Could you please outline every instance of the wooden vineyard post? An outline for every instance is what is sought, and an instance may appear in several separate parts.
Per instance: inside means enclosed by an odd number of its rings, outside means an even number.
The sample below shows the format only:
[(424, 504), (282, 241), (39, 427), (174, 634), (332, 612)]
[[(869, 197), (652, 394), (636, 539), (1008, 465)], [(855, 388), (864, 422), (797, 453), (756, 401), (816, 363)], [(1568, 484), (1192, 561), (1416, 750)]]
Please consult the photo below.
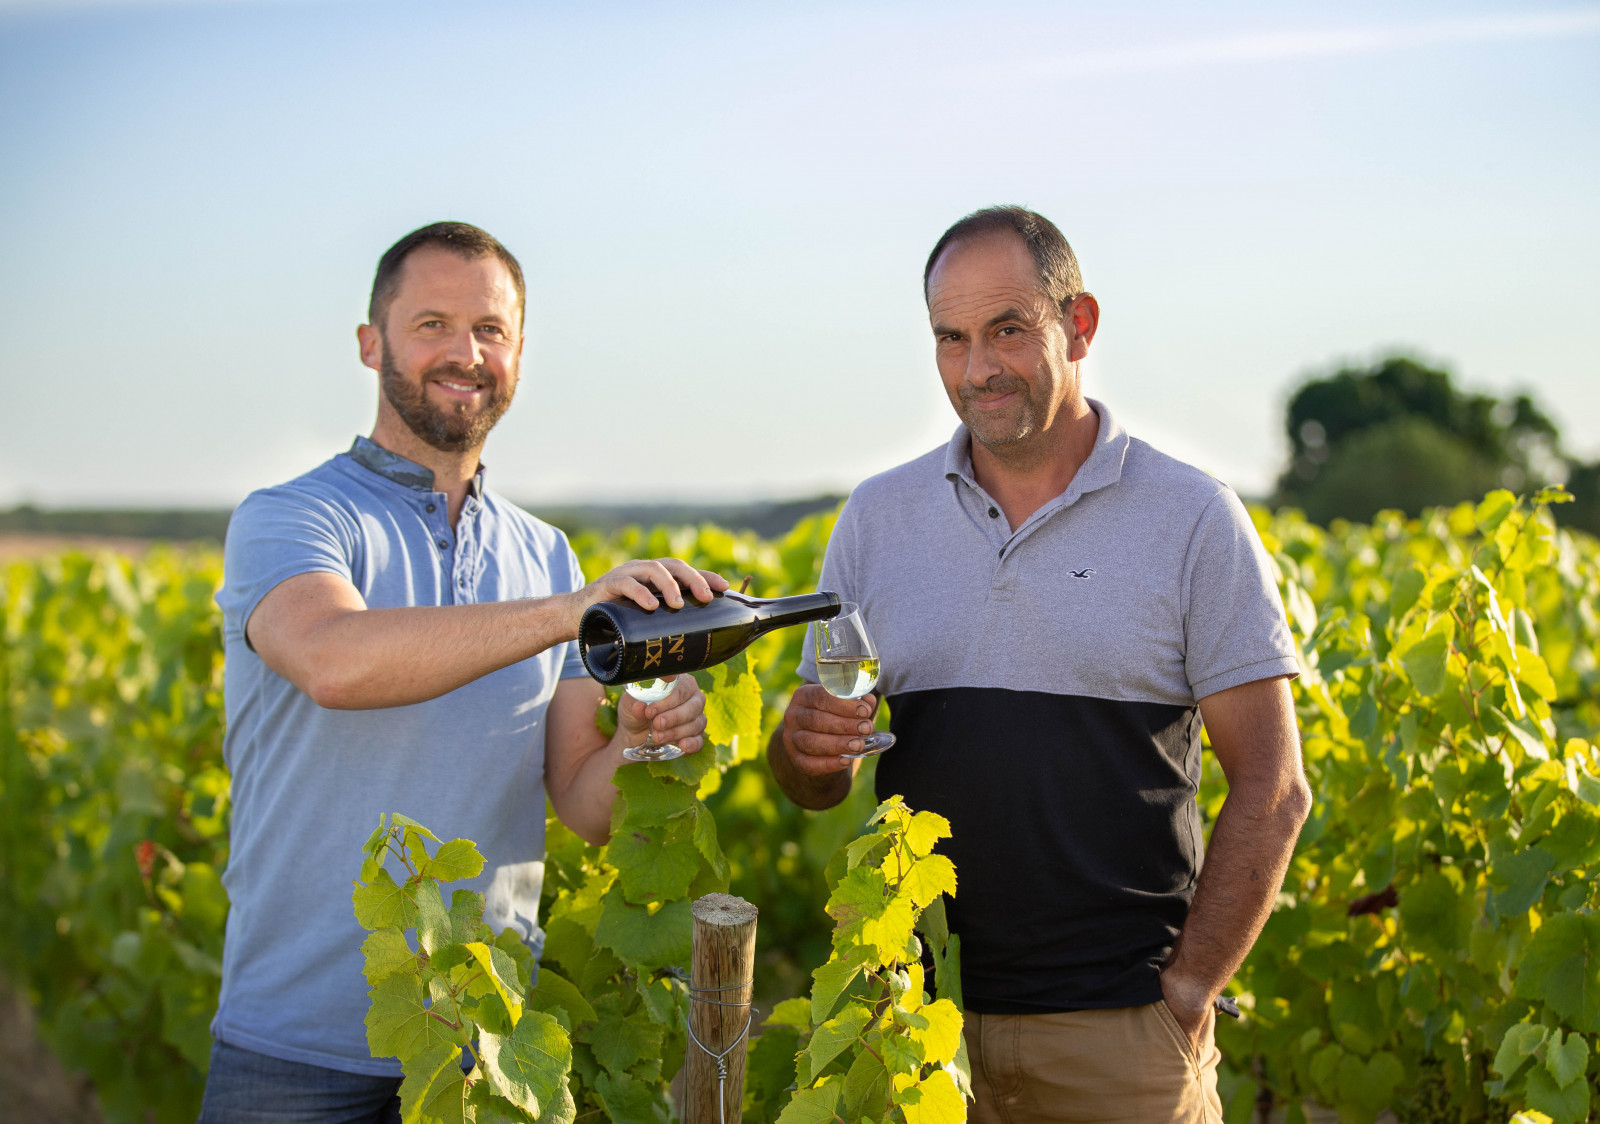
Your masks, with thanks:
[(740, 1121), (748, 1037), (752, 1016), (751, 1000), (757, 909), (741, 898), (714, 892), (695, 901), (692, 906), (693, 924), (689, 1024), (692, 1036), (686, 1047), (684, 1098), (684, 1124), (736, 1124)]

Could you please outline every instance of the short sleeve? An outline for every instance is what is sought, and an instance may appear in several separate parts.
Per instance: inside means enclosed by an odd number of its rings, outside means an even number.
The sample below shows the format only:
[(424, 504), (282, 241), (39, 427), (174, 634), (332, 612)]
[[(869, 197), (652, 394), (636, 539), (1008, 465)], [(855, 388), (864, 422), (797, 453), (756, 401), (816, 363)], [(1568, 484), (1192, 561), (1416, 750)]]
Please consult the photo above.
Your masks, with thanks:
[[(563, 534), (560, 540), (560, 547), (566, 554), (566, 572), (563, 580), (560, 574), (561, 566), (552, 566), (552, 592), (557, 593), (573, 592), (583, 587), (585, 579), (579, 560)], [(577, 640), (566, 642), (560, 674), (560, 679), (588, 678), (588, 671), (583, 664)]]
[(1196, 700), (1238, 685), (1274, 677), (1299, 675), (1299, 664), (1270, 561), (1245, 508), (1231, 489), (1223, 489), (1207, 504), (1192, 536), (1185, 567), (1185, 671)]
[[(855, 503), (853, 494), (841, 510), (829, 539), (817, 588), (837, 593), (842, 601), (858, 601), (855, 577), (857, 572)], [(813, 683), (818, 681), (809, 627), (802, 648), (802, 656), (797, 672), (802, 680)]]
[(291, 577), (310, 572), (329, 572), (353, 581), (353, 543), (341, 529), (341, 520), (323, 501), (286, 489), (279, 488), (253, 493), (232, 513), (225, 539), (223, 586), (215, 598), (223, 613), (225, 635), (247, 639), (244, 628), (262, 599), (275, 587)]

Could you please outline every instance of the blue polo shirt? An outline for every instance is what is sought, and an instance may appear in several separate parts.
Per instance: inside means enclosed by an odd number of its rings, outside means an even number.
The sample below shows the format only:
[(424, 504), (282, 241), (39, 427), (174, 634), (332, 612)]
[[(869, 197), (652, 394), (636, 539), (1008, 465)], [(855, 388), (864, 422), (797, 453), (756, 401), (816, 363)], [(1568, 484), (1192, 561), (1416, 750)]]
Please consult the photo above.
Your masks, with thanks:
[(335, 573), (354, 584), (371, 608), (455, 605), (551, 596), (583, 586), (581, 568), (564, 535), (485, 488), (480, 469), (453, 530), (430, 471), (359, 437), (351, 449), (288, 484), (255, 492), (235, 511), (226, 536), (224, 586), (216, 597), (224, 616), (226, 736), (223, 755), (233, 775), (230, 856), (223, 880), (230, 897), (220, 1003), (211, 1031), (228, 1044), (276, 1057), (357, 1073), (399, 1076), (397, 1061), (370, 1057), (363, 1024), (368, 1002), (351, 893), (363, 842), (384, 812), (401, 812), (427, 825), (442, 838), (470, 837), (487, 858), (484, 872), (465, 886), (486, 894), (486, 919), (495, 929), (514, 928), (537, 950), (543, 939), (536, 918), (543, 873), (545, 712), (559, 679), (585, 676), (575, 643), (564, 643), (425, 703), (367, 711), (326, 710), (265, 665), (245, 640), (245, 625), (265, 594), (289, 577), (310, 572)]

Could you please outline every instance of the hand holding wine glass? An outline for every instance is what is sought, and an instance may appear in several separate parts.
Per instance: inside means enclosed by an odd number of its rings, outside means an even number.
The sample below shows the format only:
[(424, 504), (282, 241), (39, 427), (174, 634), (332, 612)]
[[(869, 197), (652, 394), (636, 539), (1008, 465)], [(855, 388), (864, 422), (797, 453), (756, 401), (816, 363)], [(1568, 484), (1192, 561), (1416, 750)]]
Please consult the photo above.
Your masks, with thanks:
[[(670, 678), (629, 684), (618, 706), (618, 725), (630, 743), (623, 750), (623, 757), (630, 761), (668, 761), (698, 750), (703, 743), (702, 735), (705, 728), (704, 698), (692, 676), (677, 676)], [(649, 712), (652, 706), (656, 712), (653, 716)]]
[[(880, 658), (856, 603), (844, 602), (835, 618), (813, 622), (812, 641), (820, 685), (830, 694), (841, 699), (860, 698), (872, 691), (878, 680)], [(863, 737), (863, 748), (859, 752), (837, 754), (841, 759), (854, 760), (882, 753), (896, 743), (893, 733), (878, 731)]]

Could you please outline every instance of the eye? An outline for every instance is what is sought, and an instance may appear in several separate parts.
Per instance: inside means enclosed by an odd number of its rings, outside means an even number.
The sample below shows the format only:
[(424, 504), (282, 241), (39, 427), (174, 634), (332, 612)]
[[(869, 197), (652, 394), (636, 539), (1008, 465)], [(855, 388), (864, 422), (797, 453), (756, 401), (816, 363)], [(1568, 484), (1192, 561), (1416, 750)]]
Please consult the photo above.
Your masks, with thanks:
[(478, 332), (491, 335), (498, 337), (504, 336), (504, 329), (497, 325), (479, 325)]
[(996, 331), (997, 336), (1004, 337), (1016, 334), (1019, 330), (1015, 325), (1007, 325), (1000, 328)]

